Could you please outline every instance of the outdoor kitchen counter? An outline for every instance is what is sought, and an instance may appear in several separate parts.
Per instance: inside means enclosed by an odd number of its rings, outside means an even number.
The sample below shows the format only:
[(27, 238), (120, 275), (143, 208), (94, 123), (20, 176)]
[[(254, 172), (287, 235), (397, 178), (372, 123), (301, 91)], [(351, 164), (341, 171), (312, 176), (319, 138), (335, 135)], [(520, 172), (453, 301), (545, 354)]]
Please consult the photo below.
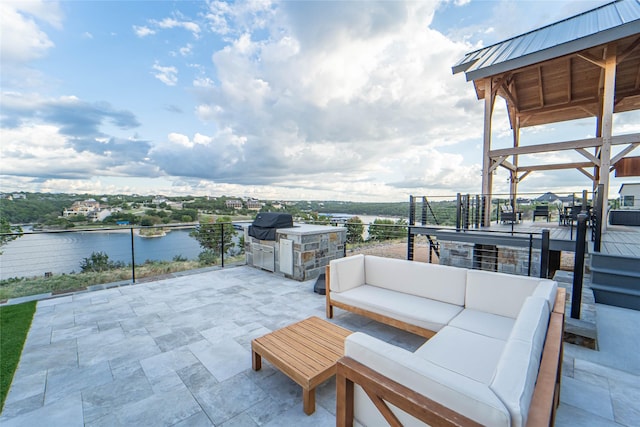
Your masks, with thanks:
[(290, 235), (304, 235), (326, 233), (343, 231), (347, 228), (342, 227), (308, 224), (301, 224), (295, 223), (294, 227), (280, 228), (277, 229), (276, 232)]

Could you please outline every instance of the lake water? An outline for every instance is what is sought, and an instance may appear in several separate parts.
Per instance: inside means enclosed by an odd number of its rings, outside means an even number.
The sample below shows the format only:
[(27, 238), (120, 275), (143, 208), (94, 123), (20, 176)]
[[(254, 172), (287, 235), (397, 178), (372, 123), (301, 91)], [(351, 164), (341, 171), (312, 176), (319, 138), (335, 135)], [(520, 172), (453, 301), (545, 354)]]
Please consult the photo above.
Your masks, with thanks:
[[(105, 252), (111, 261), (121, 261), (129, 265), (132, 261), (131, 238), (129, 229), (109, 231), (100, 231), (45, 233), (29, 233), (26, 228), (23, 236), (3, 246), (0, 258), (0, 280), (16, 277), (26, 277), (41, 276), (49, 272), (56, 274), (80, 272), (82, 260), (91, 256), (92, 252)], [(143, 238), (134, 233), (134, 248), (135, 262), (138, 266), (148, 260), (169, 261), (178, 256), (191, 260), (196, 259), (202, 250), (197, 241), (188, 235), (192, 229), (172, 229), (164, 237)], [(398, 220), (398, 218), (378, 216), (359, 216), (364, 224), (364, 239), (368, 237), (367, 226), (377, 218)], [(235, 240), (237, 245), (238, 236)]]
[[(132, 256), (130, 230), (108, 232), (104, 231), (47, 233), (28, 233), (2, 247), (3, 253), (0, 257), (0, 278), (43, 276), (46, 272), (61, 273), (79, 272), (82, 260), (88, 257), (94, 252), (105, 252), (111, 261), (120, 261), (130, 265)], [(202, 250), (197, 241), (189, 236), (190, 229), (174, 229), (162, 237), (143, 238), (134, 233), (134, 251), (136, 264), (140, 264), (147, 260), (158, 260), (163, 261), (172, 260), (176, 255), (189, 259), (196, 259)]]

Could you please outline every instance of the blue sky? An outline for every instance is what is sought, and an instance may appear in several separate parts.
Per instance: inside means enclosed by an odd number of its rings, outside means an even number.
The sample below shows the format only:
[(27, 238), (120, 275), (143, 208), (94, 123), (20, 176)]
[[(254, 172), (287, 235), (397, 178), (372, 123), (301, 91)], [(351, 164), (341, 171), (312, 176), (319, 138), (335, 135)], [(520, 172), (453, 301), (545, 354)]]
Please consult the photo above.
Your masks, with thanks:
[[(208, 1), (1, 1), (1, 20), (0, 191), (20, 191), (250, 196), (265, 199), (324, 199), (365, 201), (405, 201), (412, 195), (444, 195), (480, 191), (482, 124), (482, 102), (476, 99), (472, 84), (451, 73), (451, 66), (469, 51), (601, 5), (606, 1), (318, 1), (274, 1), (236, 2)], [(551, 189), (560, 193), (590, 188), (590, 182), (577, 170), (531, 174), (520, 186), (521, 192)], [(574, 123), (522, 130), (522, 145), (594, 136), (595, 120), (585, 120)], [(494, 113), (494, 147), (508, 146), (511, 139), (503, 106)], [(617, 133), (640, 132), (640, 117), (634, 113), (617, 119)], [(507, 191), (506, 173), (495, 177), (494, 192)], [(566, 160), (555, 155), (537, 158), (537, 162)], [(621, 183), (612, 179), (612, 197)]]

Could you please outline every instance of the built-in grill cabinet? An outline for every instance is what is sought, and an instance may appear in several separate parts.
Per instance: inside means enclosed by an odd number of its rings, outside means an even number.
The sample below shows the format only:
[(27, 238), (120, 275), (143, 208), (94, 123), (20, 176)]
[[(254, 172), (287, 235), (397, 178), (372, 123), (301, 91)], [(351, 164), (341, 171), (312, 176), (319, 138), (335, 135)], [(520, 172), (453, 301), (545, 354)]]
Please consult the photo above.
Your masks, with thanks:
[(275, 272), (275, 248), (272, 246), (254, 243), (251, 245), (253, 256), (253, 265), (256, 267), (273, 272)]
[(325, 226), (308, 224), (293, 224), (291, 215), (279, 213), (259, 213), (251, 225), (245, 229), (245, 252), (248, 265), (281, 274), (292, 279), (302, 281), (314, 279), (324, 271), (326, 265), (333, 259), (344, 257), (346, 237), (346, 227)]

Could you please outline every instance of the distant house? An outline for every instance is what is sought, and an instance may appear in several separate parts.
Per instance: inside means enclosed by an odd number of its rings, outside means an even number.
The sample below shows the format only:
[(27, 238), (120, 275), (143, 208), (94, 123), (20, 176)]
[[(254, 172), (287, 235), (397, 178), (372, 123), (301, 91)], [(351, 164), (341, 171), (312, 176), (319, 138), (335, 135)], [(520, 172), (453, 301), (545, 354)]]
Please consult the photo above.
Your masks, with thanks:
[(621, 185), (619, 190), (620, 200), (620, 209), (640, 209), (640, 183), (625, 183)]
[(156, 196), (153, 200), (152, 198), (152, 203), (158, 205), (162, 203), (168, 203), (168, 201), (165, 197), (161, 196)]
[(537, 202), (546, 203), (558, 204), (562, 204), (562, 201), (560, 197), (555, 194), (551, 192), (548, 192), (535, 199)]
[(247, 205), (247, 209), (252, 210), (259, 210), (261, 209), (263, 205), (260, 201), (251, 199), (249, 200), (247, 200), (246, 205)]
[(225, 206), (231, 208), (237, 209), (241, 209), (243, 206), (243, 204), (241, 200), (237, 199), (233, 199), (225, 201)]
[(88, 200), (74, 202), (70, 208), (63, 211), (63, 217), (67, 217), (79, 215), (82, 215), (93, 221), (97, 220), (100, 209), (100, 203), (93, 199), (86, 199)]

